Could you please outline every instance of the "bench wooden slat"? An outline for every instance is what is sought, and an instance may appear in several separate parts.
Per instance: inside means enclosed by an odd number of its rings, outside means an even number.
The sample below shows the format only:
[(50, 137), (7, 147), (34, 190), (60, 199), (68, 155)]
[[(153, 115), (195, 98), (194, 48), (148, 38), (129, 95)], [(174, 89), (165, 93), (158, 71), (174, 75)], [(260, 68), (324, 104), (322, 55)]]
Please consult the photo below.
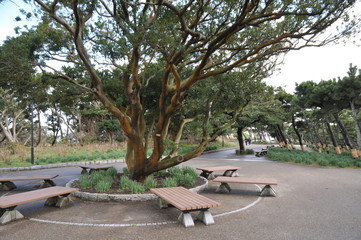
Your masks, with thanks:
[(231, 177), (223, 177), (219, 176), (221, 177), (215, 177), (217, 178), (213, 179), (213, 182), (220, 182), (231, 183), (250, 184), (254, 184), (271, 185), (277, 185), (277, 180), (270, 178), (249, 178), (239, 177), (235, 177), (229, 178)]
[(241, 167), (227, 166), (218, 166), (214, 167), (209, 167), (195, 168), (198, 170), (206, 171), (210, 172), (217, 171), (235, 170), (239, 170), (240, 168)]
[(35, 180), (49, 180), (57, 177), (60, 175), (39, 175), (35, 176), (14, 176), (0, 177), (0, 182), (13, 181), (18, 181)]
[(202, 209), (208, 209), (208, 208), (220, 206), (218, 202), (212, 200), (182, 187), (174, 187), (172, 188), (157, 188), (151, 189), (151, 193), (152, 192), (170, 204), (182, 211)]
[(80, 190), (76, 188), (63, 187), (59, 186), (53, 186), (55, 187), (50, 187), (42, 189), (26, 192), (18, 193), (11, 195), (0, 197), (0, 208), (7, 208), (30, 202), (49, 198), (62, 195), (68, 194)]

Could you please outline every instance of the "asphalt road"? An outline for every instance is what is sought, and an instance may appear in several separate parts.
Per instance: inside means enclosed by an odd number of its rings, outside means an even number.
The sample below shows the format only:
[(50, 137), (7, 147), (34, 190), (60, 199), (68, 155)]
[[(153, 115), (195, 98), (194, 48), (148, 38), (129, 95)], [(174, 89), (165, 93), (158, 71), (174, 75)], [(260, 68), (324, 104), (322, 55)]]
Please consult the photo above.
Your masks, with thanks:
[[(193, 228), (185, 228), (176, 221), (180, 212), (173, 208), (159, 210), (156, 201), (140, 202), (92, 202), (74, 199), (74, 206), (61, 209), (43, 206), (44, 200), (18, 206), (17, 209), (27, 218), (0, 226), (0, 240), (25, 239), (31, 240), (70, 239), (171, 239), (216, 239), (277, 240), (281, 239), (304, 240), (361, 239), (361, 169), (342, 169), (314, 167), (269, 161), (266, 157), (242, 156), (235, 155), (233, 150), (205, 154), (184, 164), (194, 167), (229, 165), (242, 167), (238, 172), (240, 176), (249, 177), (261, 177), (274, 178), (278, 180), (279, 185), (274, 188), (277, 193), (277, 197), (259, 197), (259, 188), (255, 185), (232, 184), (232, 193), (226, 194), (220, 194), (214, 192), (218, 184), (209, 182), (209, 189), (202, 194), (221, 203), (220, 207), (210, 209), (216, 221), (215, 225), (206, 226), (199, 222)], [(64, 186), (67, 182), (80, 176), (81, 169), (77, 167), (69, 167), (28, 171), (0, 173), (4, 175), (60, 174), (55, 180), (56, 185)], [(38, 182), (16, 182), (18, 189), (8, 192), (0, 191), (0, 196), (33, 189)], [(116, 163), (116, 168), (120, 170), (124, 167), (124, 163)]]

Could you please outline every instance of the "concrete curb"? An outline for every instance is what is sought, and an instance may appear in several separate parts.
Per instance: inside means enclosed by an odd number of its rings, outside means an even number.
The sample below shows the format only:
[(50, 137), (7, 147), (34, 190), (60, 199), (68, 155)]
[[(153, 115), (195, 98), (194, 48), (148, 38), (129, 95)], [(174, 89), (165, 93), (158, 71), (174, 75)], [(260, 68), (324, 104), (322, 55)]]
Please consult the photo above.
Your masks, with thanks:
[[(74, 192), (70, 195), (89, 201), (103, 202), (112, 201), (118, 202), (129, 201), (144, 201), (155, 200), (159, 197), (152, 193), (148, 194), (115, 194), (97, 193), (93, 193), (77, 191), (78, 192)], [(205, 184), (196, 187), (191, 189), (190, 190), (197, 193), (202, 191), (208, 188), (208, 180), (203, 177), (199, 177), (202, 178), (205, 182)], [(72, 187), (73, 182), (79, 179), (74, 179), (72, 180), (66, 184), (66, 187)]]
[(4, 168), (0, 168), (0, 173), (3, 172), (26, 171), (32, 170), (47, 169), (53, 168), (70, 167), (77, 167), (81, 165), (98, 164), (103, 164), (118, 163), (122, 163), (126, 161), (124, 159), (120, 159), (118, 160), (103, 160), (89, 161), (75, 162), (63, 163), (44, 165), (38, 165), (27, 167)]

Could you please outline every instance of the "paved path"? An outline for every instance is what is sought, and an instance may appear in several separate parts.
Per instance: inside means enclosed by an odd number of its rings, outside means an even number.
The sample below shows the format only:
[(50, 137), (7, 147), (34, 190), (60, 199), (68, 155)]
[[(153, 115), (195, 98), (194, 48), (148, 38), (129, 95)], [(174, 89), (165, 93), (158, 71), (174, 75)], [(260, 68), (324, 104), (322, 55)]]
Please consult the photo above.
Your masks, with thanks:
[[(227, 165), (238, 166), (242, 168), (239, 172), (240, 176), (277, 178), (279, 185), (275, 187), (278, 197), (258, 198), (259, 188), (254, 185), (233, 185), (231, 194), (217, 194), (213, 192), (219, 184), (210, 183), (209, 189), (202, 194), (222, 203), (221, 207), (210, 209), (215, 218), (216, 225), (207, 226), (197, 222), (195, 227), (186, 229), (180, 224), (175, 222), (180, 212), (175, 209), (169, 209), (159, 210), (155, 201), (143, 202), (100, 203), (75, 200), (75, 205), (68, 208), (60, 209), (44, 207), (42, 201), (22, 205), (17, 208), (28, 218), (0, 226), (0, 240), (25, 239), (48, 239), (157, 239), (161, 240), (172, 239), (244, 239), (249, 240), (310, 239), (350, 239), (361, 240), (361, 169), (342, 169), (311, 167), (270, 161), (265, 157), (243, 156), (234, 155), (234, 150), (205, 154), (184, 164), (194, 167)], [(76, 167), (49, 169), (27, 171), (26, 174), (60, 174), (55, 180), (57, 185), (64, 185), (67, 181), (79, 177), (81, 169)], [(38, 182), (17, 182), (18, 191), (30, 190)], [(24, 172), (2, 173), (2, 175), (23, 175)], [(117, 163), (116, 168), (121, 170), (124, 164)], [(10, 193), (0, 191), (0, 196)]]

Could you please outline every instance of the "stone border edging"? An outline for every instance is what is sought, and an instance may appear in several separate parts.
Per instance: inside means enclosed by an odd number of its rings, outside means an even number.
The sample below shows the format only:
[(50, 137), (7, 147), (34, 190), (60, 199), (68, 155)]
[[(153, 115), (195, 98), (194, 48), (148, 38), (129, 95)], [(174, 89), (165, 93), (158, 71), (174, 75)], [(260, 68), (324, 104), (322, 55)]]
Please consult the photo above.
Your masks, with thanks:
[(54, 168), (69, 167), (76, 167), (81, 165), (98, 164), (102, 164), (119, 163), (123, 163), (125, 162), (124, 159), (120, 159), (118, 160), (99, 160), (91, 161), (73, 162), (63, 163), (44, 165), (38, 165), (27, 167), (4, 168), (0, 168), (0, 172), (23, 171), (35, 170), (44, 169)]
[[(149, 193), (151, 194), (116, 194), (96, 193), (92, 193), (77, 191), (78, 192), (74, 192), (70, 195), (86, 200), (100, 202), (113, 201), (117, 202), (130, 201), (142, 201), (155, 200), (158, 198), (155, 194)], [(199, 176), (205, 181), (205, 184), (196, 187), (191, 189), (190, 190), (197, 193), (201, 191), (202, 191), (208, 187), (208, 180), (203, 177)], [(74, 181), (78, 180), (79, 179), (74, 179), (72, 180), (66, 184), (66, 187), (71, 187)]]

